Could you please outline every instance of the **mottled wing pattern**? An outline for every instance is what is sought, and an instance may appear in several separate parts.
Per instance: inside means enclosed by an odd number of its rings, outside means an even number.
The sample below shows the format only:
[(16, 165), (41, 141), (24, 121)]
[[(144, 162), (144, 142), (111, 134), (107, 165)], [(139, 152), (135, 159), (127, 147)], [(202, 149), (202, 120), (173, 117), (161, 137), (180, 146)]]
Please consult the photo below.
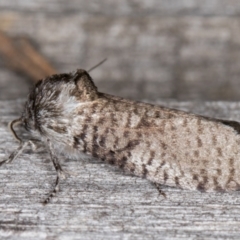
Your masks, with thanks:
[(83, 152), (90, 154), (107, 162), (118, 166), (123, 169), (135, 175), (145, 177), (154, 182), (171, 186), (175, 186), (187, 189), (197, 189), (203, 191), (220, 191), (235, 190), (239, 189), (240, 178), (235, 172), (240, 168), (239, 163), (239, 147), (240, 139), (235, 127), (233, 122), (214, 120), (179, 111), (142, 103), (133, 102), (103, 94), (102, 99), (91, 103), (90, 107), (91, 111), (87, 113), (85, 108), (79, 108), (78, 111), (79, 118), (77, 120), (82, 127), (74, 140), (75, 148), (82, 148)]

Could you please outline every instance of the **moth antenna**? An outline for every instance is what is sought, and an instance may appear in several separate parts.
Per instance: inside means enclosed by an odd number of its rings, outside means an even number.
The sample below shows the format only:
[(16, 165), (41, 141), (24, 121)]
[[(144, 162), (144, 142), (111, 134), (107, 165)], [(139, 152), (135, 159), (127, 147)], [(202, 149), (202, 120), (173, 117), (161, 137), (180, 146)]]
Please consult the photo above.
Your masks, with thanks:
[(14, 129), (14, 126), (19, 125), (21, 122), (21, 118), (17, 119), (16, 119), (9, 123), (9, 128), (15, 139), (21, 144), (22, 143), (22, 139), (19, 138), (16, 133)]
[(87, 72), (90, 72), (96, 68), (104, 63), (107, 59), (106, 57), (105, 59), (104, 59), (94, 66), (90, 68)]

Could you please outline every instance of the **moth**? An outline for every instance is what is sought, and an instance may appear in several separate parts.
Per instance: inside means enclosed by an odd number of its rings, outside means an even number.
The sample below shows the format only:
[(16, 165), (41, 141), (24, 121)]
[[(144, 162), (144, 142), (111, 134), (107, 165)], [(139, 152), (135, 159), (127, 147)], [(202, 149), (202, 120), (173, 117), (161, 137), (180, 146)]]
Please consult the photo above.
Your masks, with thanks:
[[(45, 201), (46, 204), (59, 190), (60, 179), (64, 177), (64, 172), (58, 158), (74, 158), (78, 160), (86, 156), (94, 157), (104, 162), (117, 166), (127, 172), (137, 176), (145, 178), (157, 184), (192, 190), (197, 190), (209, 192), (214, 191), (232, 191), (240, 189), (240, 124), (237, 122), (210, 118), (146, 103), (129, 100), (99, 92), (88, 72), (80, 69), (72, 73), (52, 75), (38, 82), (29, 94), (21, 117), (10, 123), (10, 128), (14, 136), (19, 142), (19, 147), (5, 160), (0, 164), (12, 162), (29, 144), (34, 150), (40, 140), (47, 148), (57, 174), (56, 182), (53, 190)], [(33, 137), (32, 139), (24, 140), (17, 136), (14, 127), (20, 123)]]

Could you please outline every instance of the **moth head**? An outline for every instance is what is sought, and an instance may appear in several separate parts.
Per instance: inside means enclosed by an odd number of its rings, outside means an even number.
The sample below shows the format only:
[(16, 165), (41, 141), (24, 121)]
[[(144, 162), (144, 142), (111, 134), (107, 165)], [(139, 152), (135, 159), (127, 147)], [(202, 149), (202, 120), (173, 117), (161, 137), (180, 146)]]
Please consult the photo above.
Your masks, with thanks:
[(44, 135), (44, 126), (47, 126), (52, 120), (57, 119), (64, 119), (64, 109), (68, 110), (73, 107), (80, 102), (90, 102), (96, 100), (98, 97), (98, 91), (91, 77), (86, 70), (79, 69), (73, 73), (65, 74), (56, 74), (48, 77), (39, 81), (30, 92), (27, 99), (24, 110), (22, 114), (22, 117), (17, 120), (15, 120), (10, 124), (10, 128), (14, 136), (18, 140), (20, 140), (16, 134), (14, 130), (14, 125), (20, 124), (28, 131), (33, 133), (37, 132)]

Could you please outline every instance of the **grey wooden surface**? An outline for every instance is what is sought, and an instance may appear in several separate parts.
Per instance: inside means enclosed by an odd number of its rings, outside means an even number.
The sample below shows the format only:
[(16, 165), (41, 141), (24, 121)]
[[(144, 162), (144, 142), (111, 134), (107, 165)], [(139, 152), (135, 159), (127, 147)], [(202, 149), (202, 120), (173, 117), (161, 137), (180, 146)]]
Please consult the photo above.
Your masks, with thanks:
[[(59, 72), (66, 72), (80, 68), (89, 68), (97, 62), (107, 57), (108, 61), (92, 73), (98, 84), (99, 88), (103, 91), (127, 97), (155, 99), (159, 97), (164, 98), (172, 98), (184, 100), (194, 99), (221, 100), (240, 100), (240, 20), (239, 16), (240, 10), (240, 3), (236, 0), (153, 0), (149, 1), (143, 0), (104, 0), (100, 1), (92, 0), (88, 1), (82, 0), (41, 0), (34, 1), (0, 0), (0, 30), (14, 37), (24, 35), (31, 39), (39, 50), (43, 54), (52, 62)], [(6, 86), (11, 82), (17, 82), (8, 74), (2, 77), (2, 87)]]
[[(204, 193), (188, 191), (165, 187), (166, 199), (159, 195), (155, 187), (147, 180), (127, 175), (114, 168), (94, 160), (89, 161), (62, 159), (63, 168), (72, 174), (61, 185), (61, 191), (46, 207), (40, 203), (45, 199), (52, 188), (55, 180), (55, 172), (48, 154), (44, 150), (38, 153), (33, 153), (27, 149), (20, 157), (10, 164), (2, 166), (0, 170), (0, 239), (14, 239), (19, 240), (36, 239), (118, 239), (240, 239), (240, 192), (226, 193)], [(240, 103), (212, 102), (199, 103), (187, 102), (167, 102), (160, 101), (156, 103), (214, 117), (240, 120)], [(4, 159), (17, 145), (7, 128), (7, 123), (20, 115), (24, 100), (0, 101), (0, 159)], [(19, 128), (19, 132), (24, 136), (24, 132)]]
[[(240, 100), (240, 36), (239, 32), (240, 20), (240, 3), (236, 0), (176, 0), (130, 0), (126, 1), (108, 0), (97, 1), (71, 0), (38, 0), (34, 1), (0, 0), (0, 30), (14, 37), (25, 35), (32, 40), (37, 49), (50, 60), (59, 72), (68, 72), (77, 68), (89, 68), (107, 56), (109, 61), (91, 73), (100, 90), (106, 92), (135, 99), (155, 100), (156, 103), (214, 117), (231, 119), (240, 121), (240, 102), (170, 102), (156, 99), (164, 99)], [(238, 192), (209, 194), (169, 188), (164, 188), (167, 198), (160, 196), (154, 186), (146, 180), (127, 175), (116, 169), (94, 160), (89, 161), (62, 159), (63, 168), (72, 173), (61, 185), (61, 190), (57, 197), (47, 206), (40, 205), (51, 190), (55, 180), (55, 172), (46, 151), (35, 153), (27, 150), (11, 164), (0, 167), (0, 239), (47, 239), (204, 239), (240, 239), (240, 196)], [(10, 71), (0, 57), (0, 160), (5, 158), (17, 145), (7, 128), (8, 122), (19, 116), (31, 82), (24, 77)], [(19, 128), (21, 135), (26, 134)]]

